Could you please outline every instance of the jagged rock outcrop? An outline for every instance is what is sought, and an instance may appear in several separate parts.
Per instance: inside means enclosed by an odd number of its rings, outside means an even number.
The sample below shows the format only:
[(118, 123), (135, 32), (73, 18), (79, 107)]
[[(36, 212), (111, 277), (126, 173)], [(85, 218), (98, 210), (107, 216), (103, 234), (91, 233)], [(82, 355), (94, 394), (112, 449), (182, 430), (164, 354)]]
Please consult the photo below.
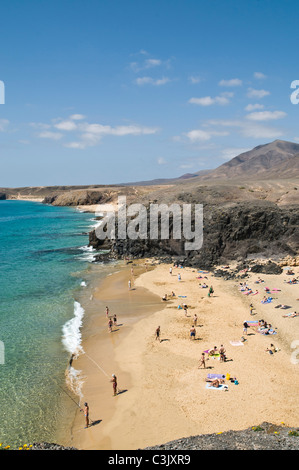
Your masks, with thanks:
[(283, 450), (299, 450), (299, 435), (298, 428), (292, 428), (283, 426), (279, 426), (264, 422), (257, 426), (250, 427), (244, 430), (238, 431), (228, 431), (220, 433), (208, 434), (188, 437), (172, 441), (165, 444), (144, 448), (144, 450), (183, 450), (187, 451), (196, 450)]
[(0, 193), (0, 200), (6, 200), (6, 194), (1, 192)]
[[(148, 237), (145, 241), (140, 239), (134, 240), (129, 239), (121, 240), (98, 240), (95, 231), (90, 233), (89, 244), (98, 250), (110, 250), (109, 254), (104, 256), (100, 255), (97, 259), (131, 257), (135, 258), (152, 257), (158, 257), (168, 261), (175, 257), (188, 266), (198, 266), (208, 269), (220, 263), (228, 263), (233, 260), (238, 261), (253, 258), (270, 257), (279, 259), (289, 256), (294, 257), (299, 252), (299, 207), (279, 207), (271, 203), (261, 202), (259, 203), (242, 203), (224, 206), (208, 206), (204, 207), (203, 247), (199, 250), (189, 251), (184, 250), (185, 239), (153, 240)], [(170, 221), (170, 233), (172, 233), (172, 226)]]

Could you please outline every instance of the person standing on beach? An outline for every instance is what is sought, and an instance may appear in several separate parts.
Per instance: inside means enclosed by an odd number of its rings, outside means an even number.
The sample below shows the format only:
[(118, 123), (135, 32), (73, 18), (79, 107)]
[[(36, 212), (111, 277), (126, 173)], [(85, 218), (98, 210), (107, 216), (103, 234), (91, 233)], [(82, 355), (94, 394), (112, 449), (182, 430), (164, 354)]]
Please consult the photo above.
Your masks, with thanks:
[(160, 340), (159, 341), (161, 344), (160, 333), (160, 326), (158, 326), (156, 330), (156, 340)]
[(130, 291), (131, 288), (131, 280), (128, 281), (128, 287)]
[(193, 321), (195, 327), (197, 324), (197, 319), (198, 319), (196, 314), (195, 313)]
[(243, 323), (243, 333), (247, 335), (247, 331), (248, 327), (249, 327), (247, 322), (245, 320)]
[(171, 276), (172, 274), (172, 267), (170, 267), (169, 272)]
[(115, 313), (113, 317), (113, 322), (116, 327), (117, 324), (117, 317)]
[(113, 375), (112, 373), (112, 377), (111, 381), (113, 385), (113, 396), (116, 396), (117, 394), (117, 378), (114, 373)]
[(194, 339), (195, 341), (196, 332), (196, 330), (193, 324), (192, 327), (190, 330), (190, 339)]
[(109, 309), (107, 305), (106, 307), (106, 317), (110, 316), (109, 315)]
[(205, 362), (205, 353), (203, 352), (201, 356), (198, 368), (201, 368), (199, 367), (203, 366), (205, 370), (206, 365)]
[(113, 323), (111, 318), (109, 318), (108, 325), (108, 329), (111, 334), (112, 330)]
[(80, 410), (80, 411), (84, 411), (85, 421), (85, 428), (88, 428), (89, 424), (89, 407), (87, 402), (85, 402), (84, 405), (84, 410)]
[(220, 358), (220, 362), (225, 362), (226, 358), (225, 354), (226, 352), (226, 351), (223, 345), (221, 345), (221, 347), (219, 349)]

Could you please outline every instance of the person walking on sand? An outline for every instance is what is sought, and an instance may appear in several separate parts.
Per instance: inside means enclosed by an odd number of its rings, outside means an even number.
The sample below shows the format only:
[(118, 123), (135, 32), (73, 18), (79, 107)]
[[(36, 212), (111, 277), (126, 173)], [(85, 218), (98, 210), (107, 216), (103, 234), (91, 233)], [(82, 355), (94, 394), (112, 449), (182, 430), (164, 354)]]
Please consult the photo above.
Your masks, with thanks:
[(107, 305), (106, 307), (106, 317), (110, 316), (109, 315), (109, 309)]
[(205, 370), (206, 367), (205, 360), (205, 353), (203, 352), (200, 359), (198, 368), (201, 368), (199, 367), (203, 366)]
[(114, 373), (113, 375), (112, 373), (112, 377), (111, 381), (113, 386), (113, 396), (116, 396), (117, 394), (117, 378)]
[(178, 281), (181, 281), (181, 276), (179, 272), (178, 277)]
[(170, 267), (169, 272), (171, 276), (172, 274), (172, 267)]
[(113, 322), (116, 327), (117, 324), (117, 317), (115, 313), (113, 317)]
[(248, 327), (249, 327), (247, 322), (245, 320), (243, 323), (243, 333), (247, 335), (247, 331)]
[(214, 291), (213, 286), (210, 286), (209, 291), (209, 297), (213, 295)]
[(113, 323), (111, 318), (109, 318), (108, 325), (108, 329), (111, 334), (112, 330)]
[(197, 324), (197, 322), (198, 318), (196, 314), (195, 313), (193, 320), (194, 326), (198, 325)]
[(130, 291), (131, 288), (131, 280), (128, 281), (128, 287)]
[(159, 341), (161, 344), (160, 333), (160, 326), (158, 326), (156, 330), (156, 340), (160, 340)]

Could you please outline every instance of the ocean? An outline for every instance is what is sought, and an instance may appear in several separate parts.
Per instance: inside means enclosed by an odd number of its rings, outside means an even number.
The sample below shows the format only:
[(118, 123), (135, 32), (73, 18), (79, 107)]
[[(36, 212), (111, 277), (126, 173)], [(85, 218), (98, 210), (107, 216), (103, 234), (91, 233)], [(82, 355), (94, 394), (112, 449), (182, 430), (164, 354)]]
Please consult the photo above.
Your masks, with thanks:
[(9, 445), (13, 448), (35, 442), (56, 442), (60, 435), (66, 436), (76, 409), (76, 400), (70, 395), (65, 383), (65, 374), (71, 354), (80, 345), (82, 320), (84, 316), (84, 309), (75, 298), (86, 285), (84, 275), (93, 259), (93, 252), (88, 246), (88, 233), (95, 224), (92, 214), (81, 212), (73, 208), (65, 207), (56, 207), (35, 202), (23, 201), (0, 201), (0, 441), (3, 446)]

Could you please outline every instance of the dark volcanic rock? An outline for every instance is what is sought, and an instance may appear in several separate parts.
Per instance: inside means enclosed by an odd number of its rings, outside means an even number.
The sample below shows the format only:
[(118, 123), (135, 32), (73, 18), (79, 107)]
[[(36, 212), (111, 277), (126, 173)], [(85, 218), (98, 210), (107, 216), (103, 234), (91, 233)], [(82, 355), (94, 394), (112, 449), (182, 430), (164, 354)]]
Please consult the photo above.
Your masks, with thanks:
[(6, 194), (1, 192), (0, 193), (0, 200), (6, 200)]
[[(128, 239), (122, 240), (99, 240), (93, 230), (90, 235), (90, 245), (98, 250), (109, 249), (111, 258), (121, 258), (126, 257), (141, 258), (145, 257), (172, 258), (179, 257), (184, 266), (198, 267), (209, 269), (218, 264), (231, 262), (232, 260), (243, 261), (249, 258), (269, 257), (274, 256), (283, 257), (288, 255), (295, 256), (299, 249), (299, 206), (289, 207), (279, 207), (271, 203), (242, 203), (228, 206), (204, 206), (203, 246), (200, 250), (188, 251), (184, 250), (185, 239), (177, 240), (172, 239), (166, 240), (151, 240), (150, 238), (133, 240)], [(254, 269), (267, 269), (269, 273), (279, 272), (278, 268), (271, 265)], [(172, 233), (172, 226), (170, 220), (170, 233)]]
[(148, 447), (143, 450), (185, 450), (189, 451), (194, 450), (299, 450), (299, 434), (298, 429), (274, 425), (270, 423), (262, 423), (261, 425), (249, 428), (242, 431), (229, 431), (217, 434), (210, 434), (187, 437), (172, 441), (162, 445)]
[(282, 269), (280, 266), (275, 263), (271, 262), (266, 263), (268, 264), (257, 264), (252, 266), (251, 268), (251, 272), (257, 273), (270, 274), (281, 274), (283, 270)]

